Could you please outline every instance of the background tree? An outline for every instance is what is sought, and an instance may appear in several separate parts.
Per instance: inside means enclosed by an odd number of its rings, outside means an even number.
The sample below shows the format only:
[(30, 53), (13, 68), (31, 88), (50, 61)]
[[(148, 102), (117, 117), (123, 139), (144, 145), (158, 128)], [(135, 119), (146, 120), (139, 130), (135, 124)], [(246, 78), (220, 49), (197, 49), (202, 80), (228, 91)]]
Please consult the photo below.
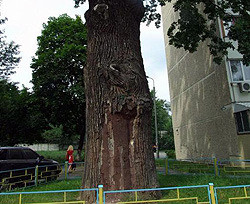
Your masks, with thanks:
[[(18, 64), (20, 60), (20, 57), (18, 57), (19, 51), (19, 45), (17, 45), (12, 41), (8, 43), (7, 41), (6, 43), (6, 37), (4, 34), (4, 29), (0, 28), (0, 79), (4, 79), (10, 77), (8, 76), (14, 73), (14, 70), (13, 70)], [(7, 18), (3, 19), (0, 19), (0, 26), (2, 26), (7, 20)]]
[(79, 142), (79, 149), (82, 150), (85, 132), (85, 98), (84, 91), (83, 68), (85, 66), (86, 52), (86, 29), (82, 21), (78, 15), (75, 20), (65, 14), (56, 18), (51, 16), (46, 24), (43, 24), (42, 34), (37, 38), (38, 42), (38, 47), (35, 58), (33, 58), (31, 66), (33, 70), (33, 77), (32, 82), (34, 85), (34, 92), (40, 104), (40, 108), (49, 125), (48, 130), (43, 134), (46, 135), (57, 132), (58, 127), (63, 127), (63, 133), (61, 139), (56, 139), (62, 143), (72, 143), (78, 136)]
[(41, 141), (41, 132), (43, 125), (43, 120), (41, 116), (37, 110), (36, 104), (34, 104), (33, 97), (32, 93), (28, 92), (28, 89), (24, 87), (19, 91), (15, 83), (9, 82), (6, 80), (0, 80), (0, 125), (1, 123), (0, 130), (0, 146), (12, 146), (21, 143), (25, 143), (29, 144)]
[[(171, 110), (170, 109), (170, 105), (166, 100), (160, 99), (159, 100), (156, 96), (156, 109), (157, 121), (158, 133), (158, 137), (159, 149), (162, 150), (174, 150), (174, 139), (172, 123), (172, 117), (170, 114)], [(154, 122), (155, 118), (155, 114), (153, 110), (152, 119), (152, 127), (153, 143), (155, 143), (155, 126)], [(151, 91), (151, 96), (153, 96), (153, 91)]]

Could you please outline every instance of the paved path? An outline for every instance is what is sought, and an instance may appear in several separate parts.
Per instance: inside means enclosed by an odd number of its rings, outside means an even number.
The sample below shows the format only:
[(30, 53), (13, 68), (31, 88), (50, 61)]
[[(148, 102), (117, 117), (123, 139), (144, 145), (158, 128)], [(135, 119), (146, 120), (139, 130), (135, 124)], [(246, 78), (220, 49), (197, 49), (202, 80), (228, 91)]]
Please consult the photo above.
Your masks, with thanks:
[[(159, 158), (164, 159), (162, 158), (166, 158), (166, 153), (164, 151), (160, 151), (159, 154)], [(156, 153), (154, 153), (155, 159), (156, 157)]]
[[(72, 179), (79, 178), (82, 176), (83, 169), (83, 165), (82, 164), (78, 166), (77, 166), (75, 171), (72, 171), (74, 172), (68, 174), (67, 177), (68, 179)], [(58, 179), (60, 180), (64, 180), (65, 178), (65, 170), (63, 165), (62, 171)], [(162, 151), (160, 151), (159, 154), (159, 158), (163, 159), (166, 158), (166, 153)], [(155, 159), (156, 157), (156, 153), (154, 153)]]

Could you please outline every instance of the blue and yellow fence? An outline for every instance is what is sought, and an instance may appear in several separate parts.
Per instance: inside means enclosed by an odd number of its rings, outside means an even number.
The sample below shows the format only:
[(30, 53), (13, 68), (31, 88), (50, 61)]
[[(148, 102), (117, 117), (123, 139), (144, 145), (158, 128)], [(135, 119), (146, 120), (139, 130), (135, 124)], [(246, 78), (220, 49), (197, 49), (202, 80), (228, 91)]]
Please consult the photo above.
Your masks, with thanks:
[[(169, 174), (213, 174), (217, 176), (221, 175), (226, 176), (250, 176), (250, 160), (219, 160), (215, 158), (204, 158), (184, 160), (176, 160), (165, 158), (162, 163), (158, 163), (158, 169), (160, 173)], [(67, 162), (58, 166), (53, 165), (47, 166), (38, 166), (34, 168), (30, 168), (7, 171), (0, 172), (0, 190), (10, 190), (16, 187), (20, 187), (19, 188), (32, 186), (58, 179), (63, 180), (80, 178), (82, 174), (83, 170), (84, 162), (76, 162), (76, 169), (70, 172), (68, 170), (69, 165)], [(156, 160), (157, 163), (160, 160)]]
[(230, 204), (235, 203), (242, 203), (240, 204), (246, 203), (250, 203), (250, 185), (241, 185), (237, 186), (233, 186), (217, 187), (214, 188), (216, 204), (221, 203), (226, 203)]
[(8, 190), (9, 191), (17, 187), (19, 188), (23, 188), (32, 186), (36, 186), (43, 183), (47, 183), (51, 181), (55, 180), (59, 178), (60, 180), (73, 179), (80, 178), (83, 171), (83, 162), (76, 162), (75, 164), (76, 168), (70, 172), (68, 170), (68, 163), (58, 165), (54, 165), (38, 166), (30, 168), (18, 169), (6, 171), (0, 171), (0, 191), (4, 191)]
[(79, 193), (83, 192), (87, 192), (92, 194), (95, 199), (95, 203), (99, 203), (99, 191), (96, 187), (91, 189), (84, 189), (68, 190), (48, 191), (44, 191), (24, 192), (18, 192), (0, 193), (0, 204), (8, 204), (12, 203), (25, 204), (29, 204), (33, 203), (40, 204), (77, 204), (85, 204), (85, 202), (86, 201), (77, 199), (79, 197)]
[(18, 169), (6, 171), (1, 171), (0, 174), (0, 190), (10, 190), (16, 187), (20, 187), (19, 188), (37, 185), (40, 183), (45, 183), (49, 181), (54, 180), (59, 176), (61, 171), (61, 167), (59, 166), (52, 165), (49, 165), (45, 166), (38, 166), (31, 168)]
[(42, 204), (63, 204), (84, 203), (87, 201), (78, 199), (80, 193), (85, 192), (94, 199), (93, 203), (102, 204), (109, 203), (109, 202), (122, 204), (139, 203), (183, 203), (210, 204), (215, 204), (250, 203), (250, 185), (231, 186), (219, 187), (214, 187), (213, 183), (209, 183), (208, 185), (190, 186), (174, 187), (143, 189), (120, 190), (112, 191), (104, 191), (102, 185), (99, 185), (98, 188), (69, 190), (48, 191), (26, 192), (16, 192), (0, 193), (0, 204), (12, 203), (25, 204), (31, 203)]
[[(117, 197), (120, 199), (114, 202), (122, 204), (139, 203), (164, 203), (169, 202), (173, 203), (173, 202), (192, 201), (192, 203), (203, 204), (207, 203), (211, 203), (210, 185), (200, 185), (198, 186), (194, 186), (172, 187), (163, 188), (141, 189), (126, 190), (110, 191), (104, 191), (103, 202), (103, 204), (105, 204), (107, 199), (112, 199)], [(182, 190), (183, 191), (187, 191), (183, 194), (190, 196), (182, 196)], [(197, 195), (199, 194), (200, 196), (201, 192), (203, 194), (202, 198)], [(154, 197), (152, 198), (150, 200), (150, 197)], [(144, 198), (147, 197), (147, 199)], [(156, 198), (159, 197), (158, 199)]]
[(250, 176), (250, 160), (220, 160), (216, 158), (204, 158), (192, 159), (180, 160), (170, 159), (166, 158), (164, 162), (166, 164), (162, 165), (162, 161), (159, 166), (158, 164), (158, 169), (161, 173), (170, 174), (213, 174), (217, 176), (221, 175), (226, 176)]

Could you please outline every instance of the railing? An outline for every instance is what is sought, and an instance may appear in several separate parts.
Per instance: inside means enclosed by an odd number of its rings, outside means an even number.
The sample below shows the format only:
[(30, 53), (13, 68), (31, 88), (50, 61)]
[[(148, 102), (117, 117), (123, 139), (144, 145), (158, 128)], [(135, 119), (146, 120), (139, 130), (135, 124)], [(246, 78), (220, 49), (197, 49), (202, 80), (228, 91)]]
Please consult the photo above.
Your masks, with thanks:
[[(237, 203), (242, 203), (245, 201), (246, 201), (245, 203), (250, 203), (250, 185), (241, 185), (237, 186), (232, 186), (220, 187), (216, 187), (214, 188), (216, 204), (221, 203), (227, 203), (231, 204), (234, 201), (241, 201)], [(222, 195), (223, 192), (223, 197)]]
[(216, 176), (222, 175), (225, 176), (250, 176), (250, 160), (220, 160), (216, 158), (202, 158), (194, 159), (178, 160), (165, 158), (164, 165), (162, 163), (158, 165), (158, 169), (161, 173), (168, 174), (212, 174)]
[[(217, 176), (221, 175), (226, 176), (250, 176), (250, 160), (219, 160), (215, 158), (204, 158), (184, 160), (175, 160), (166, 158), (159, 164), (157, 169), (162, 173), (166, 175), (169, 174), (212, 174)], [(69, 164), (67, 162), (59, 166), (55, 165), (45, 166), (37, 166), (37, 167), (0, 172), (0, 190), (11, 190), (17, 187), (21, 188), (26, 187), (37, 185), (58, 179), (63, 180), (79, 178), (82, 176), (84, 162), (75, 162), (76, 166), (76, 169), (68, 173), (68, 168)]]
[(18, 192), (0, 193), (0, 204), (12, 203), (25, 204), (29, 203), (44, 204), (86, 203), (86, 200), (79, 200), (79, 193), (84, 192), (88, 193), (87, 196), (91, 194), (94, 199), (93, 203), (104, 204), (109, 202), (122, 204), (137, 203), (179, 203), (183, 201), (192, 201), (192, 203), (203, 204), (223, 204), (230, 203), (237, 201), (242, 204), (243, 202), (248, 203), (250, 198), (249, 193), (250, 185), (231, 186), (219, 187), (214, 187), (213, 182), (208, 185), (190, 186), (174, 187), (143, 189), (120, 190), (108, 191), (103, 191), (103, 185), (99, 185), (98, 188), (69, 190), (46, 191), (28, 192)]
[[(95, 203), (99, 203), (99, 191), (96, 187), (92, 189), (84, 189), (68, 190), (48, 191), (25, 192), (18, 192), (4, 193), (0, 193), (0, 204), (13, 203), (23, 204), (26, 203), (47, 204), (59, 204), (64, 203), (62, 204), (79, 203), (83, 204), (86, 202), (83, 200), (77, 200), (77, 196), (78, 197), (80, 192), (90, 192), (94, 193), (95, 201)], [(48, 196), (44, 196), (45, 193)]]
[[(194, 186), (172, 187), (161, 188), (143, 189), (124, 190), (112, 191), (104, 191), (103, 202), (103, 204), (107, 203), (106, 202), (106, 198), (108, 197), (108, 194), (112, 194), (111, 199), (112, 197), (116, 198), (118, 193), (120, 199), (115, 202), (118, 203), (122, 204), (137, 203), (153, 203), (164, 202), (185, 201), (192, 200), (196, 202), (194, 203), (200, 204), (211, 203), (210, 190), (210, 189), (209, 185), (200, 185), (198, 186)], [(190, 196), (180, 196), (181, 190), (185, 190), (184, 189), (188, 190)], [(200, 194), (202, 189), (203, 191), (203, 199), (206, 197), (206, 200), (201, 201), (202, 198), (199, 198), (198, 194)], [(153, 197), (155, 198), (147, 199), (145, 200), (145, 197)], [(158, 198), (157, 200), (157, 197), (164, 197), (162, 198)], [(130, 195), (133, 194), (134, 196)], [(165, 192), (168, 191), (167, 193)]]
[(0, 191), (7, 190), (11, 190), (17, 187), (19, 188), (23, 188), (33, 186), (37, 186), (37, 185), (58, 179), (63, 180), (79, 178), (81, 177), (81, 173), (83, 170), (83, 162), (75, 162), (76, 168), (70, 172), (68, 170), (68, 164), (67, 162), (64, 164), (56, 165), (38, 166), (30, 168), (18, 169), (6, 171), (0, 171)]

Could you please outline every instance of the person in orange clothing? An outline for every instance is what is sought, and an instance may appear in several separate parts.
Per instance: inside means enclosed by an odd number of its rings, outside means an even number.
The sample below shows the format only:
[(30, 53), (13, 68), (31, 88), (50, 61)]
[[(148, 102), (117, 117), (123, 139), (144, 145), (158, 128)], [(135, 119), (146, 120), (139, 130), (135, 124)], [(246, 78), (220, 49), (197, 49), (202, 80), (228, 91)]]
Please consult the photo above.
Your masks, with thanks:
[(68, 170), (69, 174), (72, 170), (72, 166), (74, 161), (73, 151), (74, 152), (72, 144), (71, 146), (70, 144), (67, 150), (66, 157), (66, 158), (68, 162), (69, 165)]

